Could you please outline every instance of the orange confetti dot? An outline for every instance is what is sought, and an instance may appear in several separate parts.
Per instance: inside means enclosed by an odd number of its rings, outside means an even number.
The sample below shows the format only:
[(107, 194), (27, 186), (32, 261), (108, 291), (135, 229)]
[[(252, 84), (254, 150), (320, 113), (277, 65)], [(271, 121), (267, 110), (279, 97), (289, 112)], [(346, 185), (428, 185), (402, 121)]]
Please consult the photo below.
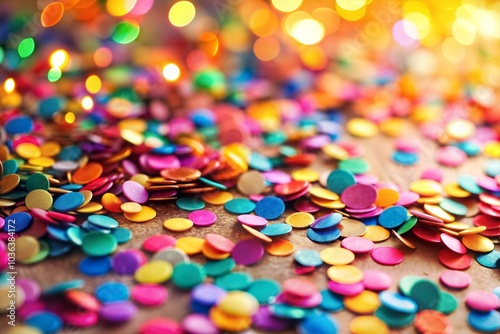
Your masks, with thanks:
[(52, 2), (43, 9), (41, 16), (41, 22), (43, 27), (51, 27), (58, 23), (61, 19), (64, 13), (64, 5), (60, 2)]

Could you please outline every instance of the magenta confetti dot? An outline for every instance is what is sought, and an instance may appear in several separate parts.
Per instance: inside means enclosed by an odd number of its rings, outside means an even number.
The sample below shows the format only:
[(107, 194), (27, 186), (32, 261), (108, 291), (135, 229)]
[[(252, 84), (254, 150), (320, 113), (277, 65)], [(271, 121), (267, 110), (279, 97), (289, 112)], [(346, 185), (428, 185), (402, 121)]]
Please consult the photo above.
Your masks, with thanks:
[(237, 219), (241, 223), (248, 226), (253, 227), (262, 227), (267, 225), (268, 223), (267, 219), (264, 218), (259, 216), (247, 214), (243, 214), (245, 215), (239, 215)]
[(440, 183), (442, 181), (443, 175), (443, 171), (439, 169), (435, 168), (431, 168), (424, 170), (421, 176), (421, 179), (426, 179), (433, 180)]
[(467, 253), (467, 249), (462, 243), (459, 239), (453, 237), (445, 233), (441, 233), (440, 237), (442, 242), (451, 250), (459, 254), (465, 254)]
[(237, 264), (246, 265), (246, 266), (251, 265), (256, 263), (263, 257), (264, 253), (264, 248), (262, 244), (258, 241), (254, 239), (245, 239), (238, 242), (234, 247), (231, 253), (232, 258), (234, 259)]
[(181, 165), (179, 160), (176, 156), (170, 155), (148, 155), (147, 158), (147, 166), (152, 169), (158, 171), (164, 169), (175, 168), (179, 168)]
[(298, 211), (302, 212), (313, 213), (318, 212), (321, 208), (313, 203), (306, 199), (302, 199), (304, 200), (299, 200), (295, 202), (294, 203), (294, 208)]
[(493, 178), (485, 175), (481, 176), (478, 176), (476, 179), (477, 184), (482, 188), (492, 192), (500, 192), (500, 186), (497, 181)]
[(104, 304), (100, 310), (99, 314), (100, 318), (106, 321), (113, 323), (121, 323), (126, 322), (130, 320), (134, 317), (138, 310), (136, 306), (131, 302), (125, 301), (123, 302), (116, 302)]
[(467, 288), (470, 284), (472, 280), (470, 276), (466, 273), (462, 271), (454, 270), (445, 270), (440, 276), (440, 281), (447, 287), (453, 289), (463, 289)]
[(374, 247), (374, 242), (366, 238), (360, 237), (348, 237), (344, 239), (343, 239), (341, 243), (342, 247), (347, 249), (353, 252), (354, 253), (359, 254), (366, 253), (372, 251)]
[(396, 265), (402, 262), (404, 258), (403, 252), (396, 248), (392, 247), (378, 247), (373, 250), (371, 254), (372, 259), (376, 262), (383, 265)]
[(500, 298), (492, 292), (481, 290), (474, 290), (476, 291), (471, 291), (467, 293), (466, 298), (466, 305), (472, 309), (477, 311), (488, 312), (497, 309), (500, 305)]
[(138, 284), (133, 287), (131, 291), (131, 298), (137, 303), (141, 305), (148, 306), (157, 306), (161, 305), (165, 303), (168, 297), (168, 290), (164, 286), (156, 284)]
[(79, 309), (72, 309), (68, 310), (63, 310), (60, 313), (62, 320), (68, 325), (80, 328), (84, 328), (93, 326), (97, 324), (99, 318), (97, 313), (92, 311), (83, 311)]
[(188, 219), (192, 221), (194, 225), (199, 226), (209, 226), (213, 224), (214, 224), (217, 219), (217, 218), (216, 214), (210, 211), (206, 210), (196, 210), (191, 212), (188, 216)]
[(157, 252), (162, 249), (167, 248), (174, 247), (177, 241), (177, 239), (176, 238), (169, 235), (154, 235), (145, 239), (142, 246), (144, 250), (151, 252)]
[(128, 200), (134, 202), (138, 203), (143, 204), (147, 202), (149, 197), (148, 193), (144, 186), (143, 186), (137, 182), (128, 180), (130, 181), (125, 181), (122, 186), (122, 189), (123, 193)]
[(439, 163), (445, 166), (452, 167), (457, 167), (463, 164), (467, 160), (467, 156), (465, 152), (458, 148), (453, 146), (445, 146), (438, 149), (436, 153), (436, 158)]
[(298, 307), (307, 308), (312, 308), (316, 307), (321, 304), (322, 298), (321, 292), (317, 292), (312, 295), (305, 298), (302, 298), (294, 296), (290, 294), (284, 293), (277, 297), (287, 304)]
[(417, 202), (420, 197), (421, 196), (417, 193), (410, 191), (404, 191), (399, 193), (400, 196), (398, 202), (394, 205), (407, 206), (408, 206)]
[(182, 321), (181, 326), (185, 333), (210, 334), (216, 334), (220, 333), (219, 329), (215, 326), (211, 319), (207, 315), (194, 313), (186, 316)]
[(374, 291), (381, 291), (386, 290), (390, 288), (392, 284), (392, 279), (389, 274), (378, 270), (367, 270), (363, 272), (364, 276), (363, 281), (366, 289)]
[(354, 209), (362, 209), (367, 208), (373, 205), (377, 197), (377, 191), (374, 186), (369, 185), (359, 184), (355, 184), (345, 189), (342, 193), (341, 197), (341, 201), (348, 207)]
[(334, 281), (329, 281), (327, 285), (329, 290), (340, 295), (345, 296), (355, 296), (359, 294), (364, 291), (365, 287), (363, 282), (356, 283), (352, 284), (344, 284), (338, 283)]

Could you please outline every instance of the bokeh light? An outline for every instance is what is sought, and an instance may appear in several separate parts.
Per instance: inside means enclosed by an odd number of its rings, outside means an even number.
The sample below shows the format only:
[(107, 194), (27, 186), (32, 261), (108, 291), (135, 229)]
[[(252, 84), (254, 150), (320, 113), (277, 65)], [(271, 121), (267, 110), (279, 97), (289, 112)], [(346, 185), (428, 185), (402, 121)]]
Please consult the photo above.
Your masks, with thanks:
[(291, 12), (299, 8), (302, 3), (302, 0), (272, 0), (272, 3), (274, 7), (278, 10), (282, 12)]
[(94, 94), (98, 93), (101, 89), (102, 87), (102, 83), (100, 78), (96, 75), (90, 75), (87, 79), (85, 83), (86, 88), (89, 93)]
[(4, 85), (4, 89), (6, 93), (11, 93), (15, 90), (16, 84), (14, 79), (13, 78), (9, 78), (5, 80)]
[(106, 4), (106, 8), (109, 14), (113, 16), (117, 16), (117, 17), (126, 15), (127, 14), (133, 10), (137, 2), (141, 2), (141, 0), (107, 0)]
[(306, 45), (312, 45), (320, 42), (324, 38), (325, 32), (323, 27), (321, 23), (314, 19), (308, 18), (299, 21), (295, 23), (292, 29), (292, 36), (300, 43)]
[(179, 1), (172, 6), (168, 14), (168, 17), (171, 24), (177, 27), (183, 27), (189, 24), (194, 19), (196, 12), (196, 8), (191, 2), (187, 1)]
[(162, 72), (164, 77), (167, 81), (172, 82), (176, 81), (180, 76), (181, 72), (180, 73), (180, 69), (176, 64), (172, 63), (169, 63), (165, 65)]
[(271, 37), (261, 37), (256, 40), (254, 44), (253, 49), (255, 55), (259, 60), (264, 61), (270, 61), (274, 59), (278, 56), (280, 49), (280, 45), (278, 40), (274, 37), (270, 36)]
[(68, 65), (69, 61), (69, 55), (67, 51), (62, 49), (58, 49), (52, 53), (49, 59), (49, 63), (51, 67), (56, 68), (62, 69), (66, 67)]
[(29, 37), (22, 40), (19, 44), (18, 49), (18, 53), (21, 58), (26, 58), (30, 56), (34, 52), (35, 48), (35, 42), (33, 38)]
[(104, 68), (110, 65), (113, 59), (113, 57), (112, 53), (109, 49), (105, 47), (101, 47), (96, 50), (94, 54), (93, 58), (95, 65), (99, 67)]
[(112, 32), (111, 37), (114, 41), (120, 44), (128, 44), (134, 41), (138, 36), (140, 32), (140, 26), (134, 21), (130, 20), (126, 20), (118, 23), (114, 28)]
[(43, 27), (51, 27), (55, 25), (60, 21), (64, 14), (64, 9), (65, 11), (64, 5), (60, 2), (51, 2), (46, 6), (42, 12), (40, 17), (41, 23)]

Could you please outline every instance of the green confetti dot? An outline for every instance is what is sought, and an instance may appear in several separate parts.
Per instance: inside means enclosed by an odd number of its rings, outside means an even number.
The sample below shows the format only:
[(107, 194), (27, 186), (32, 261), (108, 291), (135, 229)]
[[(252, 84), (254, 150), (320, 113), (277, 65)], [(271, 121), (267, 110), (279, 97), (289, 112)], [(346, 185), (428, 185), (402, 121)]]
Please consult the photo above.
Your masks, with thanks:
[(0, 64), (2, 63), (4, 59), (5, 53), (2, 47), (0, 47)]
[(122, 21), (115, 26), (113, 31), (110, 37), (116, 42), (122, 44), (128, 44), (134, 41), (138, 36), (140, 32), (140, 28), (138, 24), (132, 21)]
[(34, 52), (35, 48), (35, 43), (33, 38), (26, 38), (22, 40), (18, 46), (18, 53), (21, 58), (26, 58), (30, 56)]

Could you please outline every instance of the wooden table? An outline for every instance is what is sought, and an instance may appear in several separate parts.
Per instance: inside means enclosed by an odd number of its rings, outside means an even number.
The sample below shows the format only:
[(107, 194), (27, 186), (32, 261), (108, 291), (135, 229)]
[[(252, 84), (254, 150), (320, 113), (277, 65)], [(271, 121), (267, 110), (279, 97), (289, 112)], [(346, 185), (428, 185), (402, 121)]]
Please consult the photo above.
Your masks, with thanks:
[[(168, 231), (163, 227), (164, 220), (173, 217), (187, 217), (188, 213), (177, 208), (173, 202), (152, 204), (158, 213), (156, 218), (146, 223), (131, 223), (118, 214), (110, 215), (120, 221), (121, 226), (129, 228), (134, 232), (133, 240), (118, 249), (139, 248), (146, 237), (156, 234), (170, 234), (177, 237), (186, 236), (202, 237), (209, 232), (219, 233), (235, 241), (250, 237), (237, 221), (235, 216), (226, 212), (222, 206), (207, 205), (207, 208), (215, 212), (218, 217), (216, 224), (205, 228), (195, 227), (186, 232), (176, 234)], [(421, 146), (420, 161), (416, 166), (408, 167), (400, 166), (391, 161), (394, 140), (380, 135), (374, 138), (368, 139), (350, 138), (365, 147), (365, 158), (371, 163), (371, 172), (379, 177), (381, 181), (391, 181), (400, 185), (402, 189), (408, 189), (409, 183), (419, 178), (424, 169), (437, 165), (434, 157), (436, 144), (431, 141), (422, 139)], [(390, 274), (393, 279), (392, 290), (396, 290), (399, 279), (406, 275), (420, 275), (438, 282), (439, 276), (446, 268), (441, 265), (437, 258), (437, 252), (444, 247), (423, 242), (412, 236), (407, 237), (417, 245), (417, 250), (409, 249), (393, 237), (377, 245), (391, 245), (399, 248), (405, 253), (405, 260), (397, 266), (382, 266), (374, 262), (369, 255), (357, 256), (353, 264), (363, 270), (370, 269), (380, 269)], [(140, 307), (140, 311), (132, 321), (119, 326), (109, 327), (102, 324), (88, 329), (68, 329), (62, 333), (101, 334), (121, 334), (136, 333), (139, 326), (147, 319), (155, 317), (168, 317), (179, 321), (189, 313), (189, 293), (181, 291), (168, 282), (169, 298), (164, 306), (151, 308)], [(31, 266), (18, 266), (19, 276), (35, 278), (43, 288), (64, 281), (83, 277), (78, 268), (78, 263), (85, 255), (76, 248), (71, 254), (57, 258), (48, 259), (39, 264)], [(473, 278), (470, 288), (460, 291), (452, 291), (442, 286), (444, 290), (452, 292), (459, 300), (460, 306), (450, 317), (455, 333), (473, 333), (466, 323), (468, 311), (464, 303), (466, 292), (477, 289), (490, 290), (499, 285), (499, 271), (482, 267), (474, 260), (472, 266), (467, 271)], [(256, 265), (249, 267), (236, 266), (235, 271), (245, 271), (257, 278), (273, 278), (281, 282), (287, 278), (295, 276), (293, 271), (295, 267), (293, 256), (277, 257), (267, 255)], [(481, 176), (484, 157), (470, 158), (463, 166), (456, 168), (442, 168), (445, 172), (444, 183), (453, 182), (461, 172)], [(332, 244), (317, 244), (307, 239), (306, 230), (294, 229), (286, 238), (295, 244), (297, 250), (307, 248), (321, 250), (329, 246), (340, 246), (340, 241), (336, 241)], [(84, 277), (86, 284), (84, 290), (93, 294), (96, 287), (103, 282), (117, 280), (132, 286), (134, 282), (132, 277), (110, 274), (103, 277)], [(327, 282), (326, 271), (328, 266), (324, 265), (314, 273), (302, 276), (312, 281), (321, 289), (325, 288)], [(313, 167), (320, 171), (336, 168), (336, 163), (320, 152)], [(348, 333), (348, 325), (354, 315), (347, 310), (333, 314), (341, 326), (341, 333)], [(393, 333), (416, 333), (412, 325), (401, 330), (394, 330)], [(200, 263), (205, 263), (204, 255), (196, 255), (191, 260)], [(409, 124), (408, 135), (419, 136), (418, 132)], [(276, 221), (284, 221), (284, 217), (293, 211), (288, 208), (283, 218)], [(471, 223), (471, 218), (466, 218), (461, 221)], [(470, 256), (475, 257), (474, 252), (469, 252)], [(469, 206), (474, 201), (468, 201)], [(252, 330), (248, 332), (259, 332)]]

